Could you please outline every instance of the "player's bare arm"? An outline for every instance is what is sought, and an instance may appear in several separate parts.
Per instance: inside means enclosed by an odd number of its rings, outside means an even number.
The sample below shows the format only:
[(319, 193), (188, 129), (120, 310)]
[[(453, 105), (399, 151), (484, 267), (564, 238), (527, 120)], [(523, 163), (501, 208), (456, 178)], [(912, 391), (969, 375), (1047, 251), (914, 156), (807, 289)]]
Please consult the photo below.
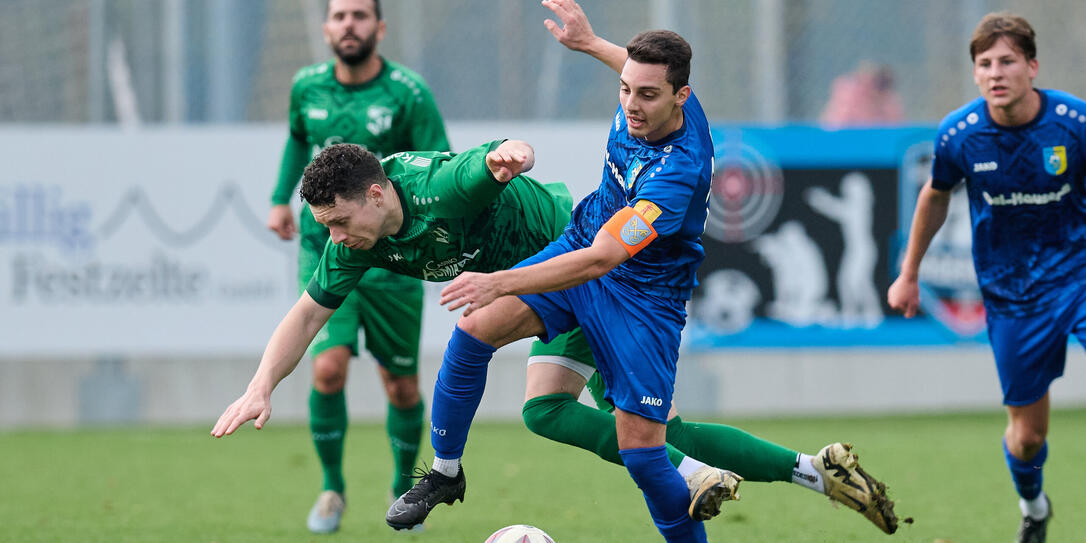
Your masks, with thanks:
[(489, 304), (499, 297), (509, 295), (549, 292), (573, 287), (603, 276), (627, 260), (630, 256), (619, 241), (610, 235), (602, 233), (596, 236), (592, 246), (558, 256), (531, 266), (485, 274), (468, 272), (460, 275), (441, 291), (440, 304), (449, 306), (450, 311), (467, 305), (464, 317)]
[(914, 215), (906, 251), (901, 268), (901, 273), (888, 290), (887, 300), (892, 309), (902, 312), (907, 319), (915, 316), (919, 305), (919, 293), (918, 278), (920, 263), (933, 238), (946, 219), (951, 192), (933, 188), (930, 179), (921, 190)]
[(574, 0), (543, 0), (542, 5), (552, 11), (561, 21), (561, 25), (550, 19), (544, 19), (544, 25), (561, 44), (572, 50), (586, 53), (596, 58), (620, 74), (627, 57), (625, 48), (612, 43), (596, 35), (581, 7)]
[(292, 211), (290, 206), (285, 204), (271, 206), (267, 223), (267, 228), (275, 233), (283, 240), (291, 240), (297, 231), (294, 220)]
[(229, 435), (247, 421), (255, 419), (254, 427), (260, 430), (270, 417), (271, 409), (271, 394), (278, 383), (295, 369), (312, 340), (335, 310), (319, 305), (306, 291), (279, 324), (270, 339), (257, 370), (243, 395), (229, 406), (220, 417), (210, 433), (215, 437)]
[(528, 143), (518, 140), (507, 140), (485, 156), (486, 165), (497, 181), (504, 183), (508, 182), (514, 177), (531, 169), (534, 165), (534, 150)]

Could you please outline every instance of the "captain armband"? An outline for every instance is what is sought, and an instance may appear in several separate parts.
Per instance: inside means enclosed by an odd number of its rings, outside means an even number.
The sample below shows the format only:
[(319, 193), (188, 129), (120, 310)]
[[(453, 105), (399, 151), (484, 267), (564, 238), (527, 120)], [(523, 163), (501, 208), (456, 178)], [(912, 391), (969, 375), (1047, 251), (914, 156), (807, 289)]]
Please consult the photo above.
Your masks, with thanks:
[(614, 215), (604, 224), (603, 229), (621, 243), (623, 247), (631, 257), (651, 243), (658, 235), (651, 223), (661, 214), (659, 208), (647, 200), (640, 200), (632, 207), (625, 207)]

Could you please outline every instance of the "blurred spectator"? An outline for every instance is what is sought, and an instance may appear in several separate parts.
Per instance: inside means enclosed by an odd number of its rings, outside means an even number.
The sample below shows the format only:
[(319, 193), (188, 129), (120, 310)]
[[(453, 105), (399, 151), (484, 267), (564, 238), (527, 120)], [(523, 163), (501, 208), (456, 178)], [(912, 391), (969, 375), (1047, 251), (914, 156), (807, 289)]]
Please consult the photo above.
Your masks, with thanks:
[(819, 119), (823, 125), (832, 128), (851, 126), (874, 126), (898, 124), (904, 120), (904, 112), (900, 96), (894, 89), (893, 73), (889, 67), (864, 61), (852, 72), (838, 77), (833, 82), (829, 100)]

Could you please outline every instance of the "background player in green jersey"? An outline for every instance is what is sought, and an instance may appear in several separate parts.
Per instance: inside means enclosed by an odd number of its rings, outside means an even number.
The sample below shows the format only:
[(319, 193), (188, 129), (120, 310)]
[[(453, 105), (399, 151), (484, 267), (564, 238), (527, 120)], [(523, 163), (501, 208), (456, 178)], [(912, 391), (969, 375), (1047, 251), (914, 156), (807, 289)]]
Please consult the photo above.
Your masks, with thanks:
[[(325, 38), (335, 55), (335, 59), (301, 69), (295, 77), (291, 93), (289, 120), (290, 133), (283, 154), (278, 182), (273, 193), (268, 227), (285, 240), (292, 239), (297, 229), (290, 203), (305, 166), (324, 146), (344, 142), (359, 144), (379, 156), (415, 149), (446, 151), (449, 147), (442, 120), (423, 78), (405, 68), (378, 55), (376, 46), (386, 34), (378, 0), (330, 0), (323, 29)], [(424, 405), (418, 390), (417, 370), (423, 294), (422, 282), (377, 268), (366, 276), (367, 287), (352, 292), (316, 337), (309, 350), (314, 359), (313, 386), (309, 402), (312, 437), (324, 472), (323, 490), (307, 517), (308, 528), (317, 534), (337, 531), (344, 506), (345, 486), (342, 465), (345, 433), (348, 425), (344, 390), (350, 357), (358, 354), (358, 330), (363, 328), (367, 350), (375, 357), (388, 401), (387, 430), (394, 460), (391, 493), (397, 496), (411, 486), (410, 473), (416, 459), (423, 426)], [(303, 205), (300, 216), (299, 289), (303, 289), (313, 273), (328, 238), (328, 229), (315, 221), (308, 205)]]

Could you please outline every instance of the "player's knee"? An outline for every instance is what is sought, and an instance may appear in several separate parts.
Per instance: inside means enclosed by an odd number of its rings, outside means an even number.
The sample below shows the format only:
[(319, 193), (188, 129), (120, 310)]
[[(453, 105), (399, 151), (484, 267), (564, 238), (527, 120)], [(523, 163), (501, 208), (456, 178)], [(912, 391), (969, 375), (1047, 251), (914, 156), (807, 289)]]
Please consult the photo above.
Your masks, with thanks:
[(1014, 436), (1016, 456), (1027, 459), (1036, 455), (1044, 445), (1046, 437), (1041, 433), (1030, 430), (1018, 431)]
[(350, 350), (336, 348), (320, 354), (314, 359), (313, 372), (314, 387), (323, 394), (337, 393), (345, 387), (347, 372), (347, 367), (350, 357)]
[(385, 381), (385, 386), (386, 394), (390, 403), (394, 406), (401, 409), (406, 409), (417, 405), (420, 399), (417, 376), (396, 376)]
[(493, 345), (494, 340), (492, 327), (487, 325), (478, 313), (474, 313), (466, 317), (462, 317), (458, 320), (457, 325), (461, 330), (476, 339), (485, 343)]
[(532, 398), (525, 402), (522, 409), (522, 417), (527, 428), (534, 433), (553, 440), (556, 426), (560, 421), (557, 413), (567, 401), (577, 401), (569, 394), (559, 393), (561, 394), (551, 394)]
[(325, 375), (321, 376), (314, 374), (314, 388), (319, 392), (323, 394), (334, 394), (344, 389), (346, 380), (345, 375)]
[(1036, 428), (1026, 424), (1012, 424), (1009, 428), (1006, 437), (1008, 447), (1015, 456), (1019, 458), (1026, 459), (1031, 458), (1038, 453), (1045, 443), (1046, 437), (1045, 433), (1042, 429)]

